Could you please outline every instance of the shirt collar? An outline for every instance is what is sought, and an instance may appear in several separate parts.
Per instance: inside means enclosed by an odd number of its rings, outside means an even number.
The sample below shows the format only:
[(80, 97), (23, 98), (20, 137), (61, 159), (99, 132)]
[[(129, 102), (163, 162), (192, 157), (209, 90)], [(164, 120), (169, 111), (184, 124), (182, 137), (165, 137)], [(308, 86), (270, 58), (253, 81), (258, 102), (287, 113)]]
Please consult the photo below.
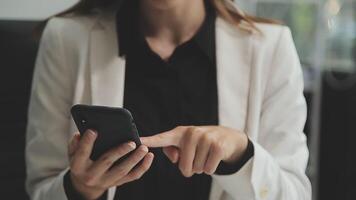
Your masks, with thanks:
[[(118, 42), (119, 50), (119, 56), (123, 56), (127, 54), (130, 48), (135, 47), (134, 43), (140, 43), (144, 42), (144, 39), (140, 32), (138, 28), (138, 0), (132, 0), (126, 1), (120, 6), (116, 15), (117, 31)], [(209, 1), (205, 1), (206, 7), (206, 16), (204, 21), (200, 28), (196, 34), (192, 39), (201, 49), (208, 57), (211, 61), (215, 63), (215, 50), (216, 46), (215, 37), (215, 23), (216, 15), (215, 11)]]

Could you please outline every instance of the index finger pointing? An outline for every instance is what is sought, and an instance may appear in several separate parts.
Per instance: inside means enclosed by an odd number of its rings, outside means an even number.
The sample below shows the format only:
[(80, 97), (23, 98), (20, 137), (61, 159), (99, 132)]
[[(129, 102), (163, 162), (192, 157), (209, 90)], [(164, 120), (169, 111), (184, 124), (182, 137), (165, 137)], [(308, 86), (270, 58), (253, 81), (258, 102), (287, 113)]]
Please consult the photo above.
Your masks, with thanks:
[(169, 131), (164, 132), (159, 134), (147, 137), (142, 137), (140, 138), (142, 143), (147, 146), (155, 148), (156, 147), (161, 147), (174, 146), (179, 147), (180, 140), (181, 136), (184, 131), (180, 128), (176, 128)]

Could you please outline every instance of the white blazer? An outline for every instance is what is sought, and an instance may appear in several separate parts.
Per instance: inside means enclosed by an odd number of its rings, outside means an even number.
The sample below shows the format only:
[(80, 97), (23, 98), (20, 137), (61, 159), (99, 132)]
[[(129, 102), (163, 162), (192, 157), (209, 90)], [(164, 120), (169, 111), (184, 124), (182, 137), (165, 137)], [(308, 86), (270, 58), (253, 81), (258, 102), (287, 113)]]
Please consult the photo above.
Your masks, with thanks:
[[(245, 132), (253, 142), (256, 154), (240, 171), (231, 175), (214, 175), (209, 200), (311, 200), (311, 185), (305, 173), (308, 158), (308, 151), (303, 130), (306, 118), (306, 104), (303, 95), (303, 83), (301, 67), (289, 28), (280, 25), (256, 24), (264, 35), (250, 34), (235, 27), (218, 17), (216, 21), (216, 43), (219, 117), (220, 125), (234, 128)], [(83, 17), (56, 17), (51, 19), (43, 33), (35, 69), (29, 112), (26, 149), (27, 176), (26, 187), (32, 200), (66, 200), (63, 184), (63, 177), (69, 166), (67, 151), (68, 142), (76, 130), (70, 115), (70, 109), (73, 104), (81, 103), (119, 107), (123, 106), (125, 58), (118, 56), (118, 50), (114, 15), (108, 11)], [(115, 187), (109, 190), (108, 200), (114, 199)]]

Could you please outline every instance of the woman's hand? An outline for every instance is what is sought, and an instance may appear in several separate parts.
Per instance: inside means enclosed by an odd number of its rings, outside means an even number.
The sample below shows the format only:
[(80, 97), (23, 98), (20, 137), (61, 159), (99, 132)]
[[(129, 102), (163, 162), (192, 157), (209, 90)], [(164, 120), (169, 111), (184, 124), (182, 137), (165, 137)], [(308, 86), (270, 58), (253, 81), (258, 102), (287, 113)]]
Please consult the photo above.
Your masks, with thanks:
[[(93, 145), (97, 135), (94, 131), (88, 130), (82, 137), (78, 134), (75, 135), (69, 145), (70, 171), (70, 176), (74, 189), (86, 199), (90, 200), (99, 198), (108, 188), (115, 186), (119, 186), (123, 184), (140, 178), (150, 167), (153, 159), (153, 154), (148, 152), (148, 148), (143, 145), (135, 149), (136, 147), (134, 142), (126, 143), (110, 150), (104, 154), (97, 160), (93, 161), (89, 158), (92, 151)], [(129, 157), (119, 164), (114, 166), (113, 165), (117, 160), (133, 150), (135, 150)], [(142, 159), (144, 160), (139, 166), (135, 167)]]
[(170, 160), (174, 163), (178, 163), (179, 168), (184, 176), (189, 177), (196, 173), (205, 173), (210, 175), (215, 172), (221, 160), (227, 163), (233, 163), (238, 161), (245, 151), (247, 147), (248, 141), (246, 134), (240, 132), (229, 128), (218, 126), (181, 126), (169, 131), (149, 137), (140, 137), (143, 144), (149, 147), (163, 147), (163, 151)]

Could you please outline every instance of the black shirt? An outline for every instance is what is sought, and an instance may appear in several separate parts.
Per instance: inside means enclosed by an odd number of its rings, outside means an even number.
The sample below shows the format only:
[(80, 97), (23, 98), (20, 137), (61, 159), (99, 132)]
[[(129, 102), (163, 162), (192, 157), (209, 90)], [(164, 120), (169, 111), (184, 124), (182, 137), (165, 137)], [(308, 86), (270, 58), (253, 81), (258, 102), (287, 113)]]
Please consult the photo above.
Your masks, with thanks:
[[(218, 125), (218, 102), (216, 68), (215, 41), (215, 26), (216, 12), (206, 0), (206, 18), (197, 33), (193, 38), (177, 47), (169, 59), (165, 61), (157, 54), (151, 50), (139, 28), (137, 0), (129, 0), (122, 4), (117, 15), (117, 27), (119, 46), (119, 56), (126, 56), (126, 63), (124, 101), (124, 107), (131, 111), (136, 123), (140, 136), (149, 136), (172, 129), (180, 125)], [(162, 199), (179, 200), (183, 199), (188, 200), (203, 200), (208, 199), (210, 191), (211, 177), (205, 174), (195, 175), (189, 178), (183, 176), (176, 165), (172, 164), (160, 149), (151, 149), (156, 156), (151, 167), (141, 179), (118, 187), (115, 199), (126, 200), (158, 200)], [(248, 149), (242, 159), (234, 165), (228, 165), (221, 162), (216, 173), (221, 174), (231, 174), (237, 172), (253, 155), (253, 146), (249, 141)], [(73, 199), (75, 195), (67, 174), (65, 180), (65, 189), (69, 199)]]
[[(126, 56), (126, 67), (124, 101), (124, 107), (131, 111), (141, 136), (149, 136), (172, 129), (180, 125), (218, 125), (217, 104), (217, 90), (215, 60), (215, 41), (211, 38), (215, 38), (215, 14), (210, 10), (198, 33), (190, 40), (178, 46), (166, 62), (158, 55), (152, 51), (138, 27), (138, 14), (137, 4), (127, 1), (120, 10), (117, 19), (117, 24), (120, 56)], [(173, 200), (208, 199), (210, 189), (211, 177), (207, 175), (195, 175), (189, 178), (183, 176), (176, 165), (172, 164), (167, 157), (163, 154), (161, 149), (152, 149), (155, 158), (151, 167), (140, 180), (120, 186), (117, 191), (117, 196), (126, 200), (142, 200), (147, 199), (164, 200), (168, 199)]]

